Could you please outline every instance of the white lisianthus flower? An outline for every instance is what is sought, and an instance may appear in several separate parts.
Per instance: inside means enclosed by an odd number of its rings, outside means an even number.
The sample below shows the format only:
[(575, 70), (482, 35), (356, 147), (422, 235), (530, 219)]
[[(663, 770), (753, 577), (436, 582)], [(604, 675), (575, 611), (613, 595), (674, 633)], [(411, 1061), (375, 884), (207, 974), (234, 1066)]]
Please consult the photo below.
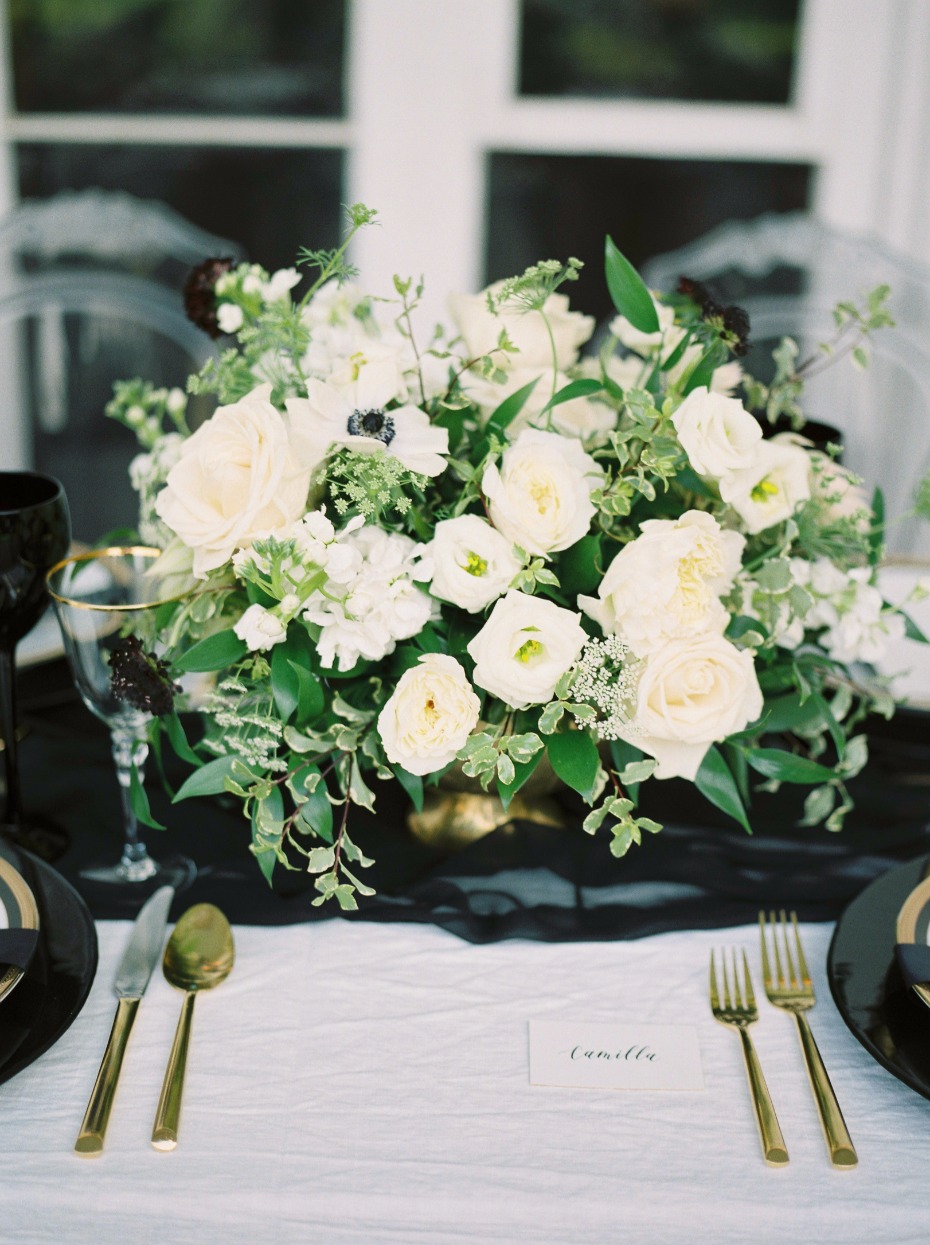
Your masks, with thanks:
[(602, 481), (602, 471), (577, 440), (541, 430), (527, 429), (503, 453), (500, 465), (490, 464), (483, 474), (481, 488), (488, 502), (491, 520), (509, 541), (534, 554), (546, 554), (568, 548), (586, 534), (595, 511), (589, 495)]
[(310, 473), (296, 455), (284, 419), (270, 401), (271, 385), (260, 386), (236, 403), (217, 408), (212, 417), (187, 439), (154, 504), (159, 517), (194, 551), (193, 573), (200, 579), (229, 560), (233, 553), (261, 538), (282, 533), (302, 514), (307, 501)]
[(244, 323), (244, 313), (242, 307), (235, 303), (225, 302), (219, 305), (216, 313), (218, 326), (223, 333), (232, 334), (238, 331)]
[(747, 727), (763, 710), (763, 698), (756, 675), (751, 651), (737, 649), (721, 635), (713, 634), (686, 639), (672, 639), (645, 659), (636, 693), (636, 709), (628, 730), (620, 730), (621, 736), (656, 759), (658, 764), (656, 778), (683, 777), (693, 782), (708, 747)]
[(597, 621), (605, 633), (619, 635), (637, 657), (644, 657), (670, 639), (710, 632), (723, 633), (730, 617), (720, 600), (730, 589), (739, 568), (745, 540), (741, 534), (723, 529), (709, 513), (691, 509), (676, 520), (646, 520), (641, 526), (641, 534), (623, 548), (611, 563), (599, 587), (598, 598), (578, 597), (579, 608)]
[(619, 314), (610, 322), (609, 332), (627, 348), (640, 355), (648, 355), (662, 348), (663, 357), (667, 357), (680, 342), (684, 332), (681, 328), (675, 326), (675, 313), (672, 307), (660, 302), (653, 295), (653, 300), (659, 323), (659, 331), (645, 332), (634, 327), (627, 318)]
[(243, 614), (233, 628), (236, 635), (245, 642), (250, 651), (266, 651), (286, 639), (286, 627), (280, 617), (258, 604), (252, 604)]
[(672, 421), (692, 468), (700, 475), (716, 480), (753, 466), (762, 436), (761, 426), (738, 400), (715, 393), (702, 386), (689, 393), (673, 416)]
[(476, 515), (463, 515), (436, 523), (434, 538), (427, 547), (434, 566), (431, 588), (432, 595), (472, 613), (480, 612), (504, 593), (521, 568), (520, 560), (514, 555), (511, 543), (484, 519)]
[(728, 474), (719, 481), (721, 496), (736, 512), (750, 533), (755, 534), (791, 517), (798, 506), (810, 497), (810, 471), (808, 453), (797, 445), (775, 440), (762, 440), (757, 446), (752, 465)]
[(462, 748), (478, 722), (481, 704), (473, 690), (460, 663), (449, 655), (427, 654), (420, 658), (419, 664), (405, 671), (378, 719), (378, 730), (388, 759), (414, 775), (430, 774), (451, 763)]
[[(450, 314), (465, 342), (469, 359), (491, 354), (497, 366), (505, 370), (516, 367), (552, 373), (553, 366), (562, 371), (576, 363), (580, 347), (590, 338), (595, 326), (594, 318), (570, 310), (568, 296), (554, 292), (545, 301), (542, 312), (502, 309), (496, 314), (489, 309), (487, 295), (498, 291), (503, 283), (498, 282), (482, 293), (474, 295), (452, 294), (448, 301)], [(514, 354), (498, 351), (497, 345), (502, 329), (506, 329), (507, 335), (519, 352)]]
[(474, 682), (516, 710), (549, 701), (560, 679), (578, 659), (587, 637), (577, 615), (543, 598), (532, 597), (518, 591), (511, 591), (498, 600), (483, 627), (468, 645), (468, 652), (475, 662)]
[(416, 406), (406, 405), (389, 411), (384, 408), (393, 397), (402, 378), (396, 361), (384, 360), (360, 370), (356, 380), (336, 385), (310, 378), (307, 383), (307, 398), (288, 398), (286, 405), (292, 434), (303, 461), (309, 468), (321, 464), (334, 447), (362, 453), (389, 453), (411, 471), (430, 476), (438, 476), (446, 467), (445, 455), (448, 451), (448, 430), (432, 425), (427, 414)]

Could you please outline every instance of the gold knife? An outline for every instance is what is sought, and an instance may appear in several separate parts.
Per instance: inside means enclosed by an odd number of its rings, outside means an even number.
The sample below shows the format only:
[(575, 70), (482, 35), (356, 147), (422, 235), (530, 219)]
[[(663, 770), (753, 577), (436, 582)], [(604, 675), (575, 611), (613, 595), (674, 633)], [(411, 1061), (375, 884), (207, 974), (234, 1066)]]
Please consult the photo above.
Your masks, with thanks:
[(77, 1154), (94, 1158), (102, 1152), (111, 1109), (127, 1044), (139, 1005), (155, 966), (159, 962), (166, 932), (168, 915), (174, 893), (173, 886), (163, 886), (148, 899), (137, 916), (114, 983), (114, 992), (118, 1000), (118, 1006), (106, 1048), (74, 1148)]

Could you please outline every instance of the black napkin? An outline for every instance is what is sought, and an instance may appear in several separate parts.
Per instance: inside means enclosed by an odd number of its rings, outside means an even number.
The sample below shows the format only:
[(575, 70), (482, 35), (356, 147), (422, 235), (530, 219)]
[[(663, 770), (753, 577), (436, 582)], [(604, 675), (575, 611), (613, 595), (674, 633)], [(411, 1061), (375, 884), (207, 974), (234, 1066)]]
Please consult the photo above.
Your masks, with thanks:
[(28, 967), (36, 948), (38, 940), (38, 931), (34, 929), (2, 929), (0, 933), (0, 965), (8, 965), (24, 970)]
[(930, 945), (914, 944), (895, 944), (895, 957), (902, 975), (909, 986), (930, 986)]

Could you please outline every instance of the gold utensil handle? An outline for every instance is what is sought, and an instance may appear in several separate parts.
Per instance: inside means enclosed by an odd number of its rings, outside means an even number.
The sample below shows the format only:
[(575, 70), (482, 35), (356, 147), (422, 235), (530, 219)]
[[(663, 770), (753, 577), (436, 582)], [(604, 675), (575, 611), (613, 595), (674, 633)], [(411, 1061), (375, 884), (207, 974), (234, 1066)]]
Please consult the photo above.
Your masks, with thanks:
[(105, 1051), (74, 1148), (79, 1155), (94, 1157), (102, 1152), (111, 1109), (127, 1043), (141, 998), (120, 998)]
[(789, 1156), (757, 1054), (747, 1028), (740, 1028), (745, 1063), (765, 1160), (769, 1165), (780, 1166), (788, 1163)]
[(185, 995), (164, 1079), (156, 1114), (151, 1140), (153, 1147), (160, 1150), (172, 1150), (177, 1146), (180, 1112), (194, 1004), (196, 996), (195, 991), (189, 991)]
[(818, 1108), (833, 1166), (846, 1168), (857, 1165), (858, 1157), (847, 1128), (826, 1069), (805, 1015), (801, 1012), (795, 1012), (799, 1035), (811, 1085)]

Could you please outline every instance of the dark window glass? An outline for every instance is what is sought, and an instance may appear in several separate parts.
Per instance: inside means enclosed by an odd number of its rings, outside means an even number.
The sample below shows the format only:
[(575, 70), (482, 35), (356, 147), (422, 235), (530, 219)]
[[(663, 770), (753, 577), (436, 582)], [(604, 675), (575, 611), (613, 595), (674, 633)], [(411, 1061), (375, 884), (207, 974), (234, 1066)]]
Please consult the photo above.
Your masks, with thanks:
[(644, 0), (523, 0), (519, 88), (523, 95), (561, 96), (569, 95), (750, 102), (784, 104), (790, 99), (800, 4), (797, 0)]
[(146, 0), (13, 0), (9, 6), (16, 107), (23, 112), (71, 112), (83, 110), (159, 113), (198, 112), (228, 115), (297, 115), (339, 116), (343, 110), (344, 0)]
[(566, 288), (575, 306), (602, 319), (612, 310), (603, 275), (604, 237), (609, 234), (634, 265), (693, 241), (726, 220), (751, 218), (764, 212), (797, 210), (807, 207), (811, 173), (809, 166), (754, 162), (696, 161), (494, 153), (490, 156), (486, 272), (488, 282), (516, 273), (540, 259), (577, 257), (586, 263), (578, 282)]

